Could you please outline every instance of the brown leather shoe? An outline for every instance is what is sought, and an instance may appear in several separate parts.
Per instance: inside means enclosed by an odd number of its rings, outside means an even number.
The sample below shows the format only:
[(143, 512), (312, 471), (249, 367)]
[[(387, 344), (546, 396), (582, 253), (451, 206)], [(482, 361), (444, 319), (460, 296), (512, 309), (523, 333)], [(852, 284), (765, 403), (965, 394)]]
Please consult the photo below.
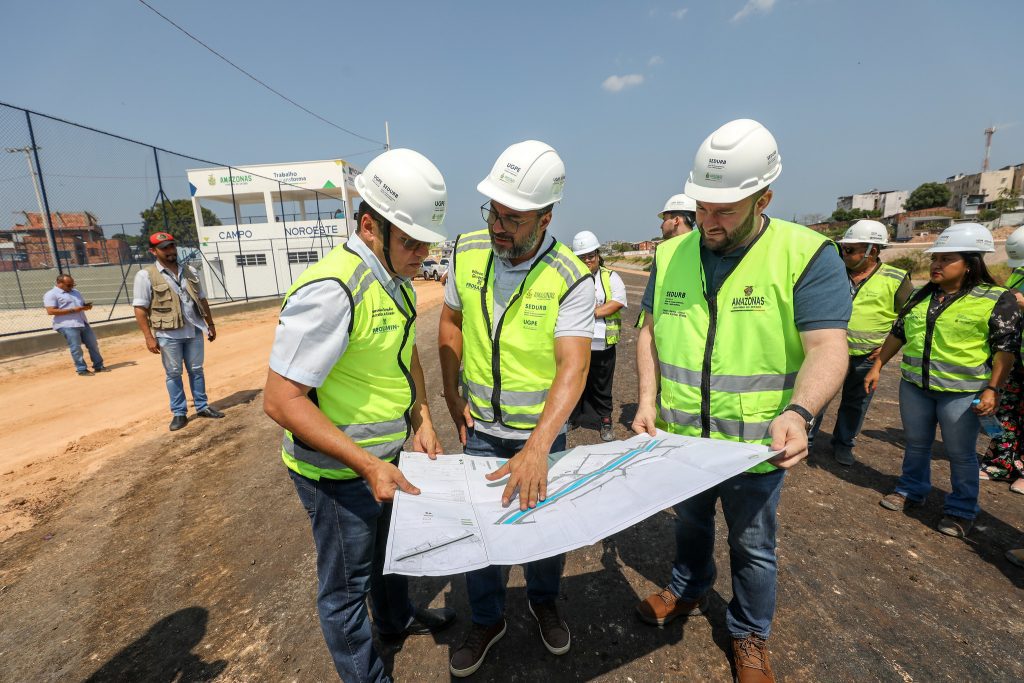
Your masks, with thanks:
[(775, 678), (771, 668), (766, 641), (758, 636), (751, 634), (745, 638), (732, 640), (732, 646), (734, 661), (736, 669), (736, 683), (775, 683)]
[(636, 609), (639, 618), (646, 623), (661, 627), (680, 617), (696, 616), (703, 613), (706, 609), (706, 595), (694, 600), (680, 600), (667, 588), (661, 591), (648, 596), (645, 600), (637, 604)]

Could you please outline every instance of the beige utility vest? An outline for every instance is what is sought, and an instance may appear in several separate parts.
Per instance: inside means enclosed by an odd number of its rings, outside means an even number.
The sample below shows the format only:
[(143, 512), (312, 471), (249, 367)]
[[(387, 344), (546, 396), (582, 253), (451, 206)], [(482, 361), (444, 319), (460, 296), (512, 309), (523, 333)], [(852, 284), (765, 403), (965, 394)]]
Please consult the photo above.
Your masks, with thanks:
[[(181, 306), (181, 299), (165, 278), (156, 264), (151, 264), (145, 268), (151, 282), (151, 299), (148, 317), (151, 328), (155, 330), (165, 330), (178, 329), (184, 326), (185, 321)], [(184, 276), (182, 282), (185, 290), (193, 301), (199, 303), (199, 276), (186, 265), (180, 264)]]

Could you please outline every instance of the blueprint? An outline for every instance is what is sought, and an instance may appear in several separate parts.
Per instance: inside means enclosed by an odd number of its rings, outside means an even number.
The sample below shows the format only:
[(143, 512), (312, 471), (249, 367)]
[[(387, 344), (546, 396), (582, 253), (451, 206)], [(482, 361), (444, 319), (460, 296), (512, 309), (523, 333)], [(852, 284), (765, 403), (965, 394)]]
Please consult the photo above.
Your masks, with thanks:
[(674, 435), (659, 431), (654, 437), (643, 434), (624, 441), (577, 447), (563, 454), (555, 454), (550, 465), (546, 499), (533, 508), (521, 512), (516, 498), (507, 509), (500, 504), (506, 479), (491, 483), (484, 476), (504, 465), (505, 459), (463, 455), (440, 455), (433, 461), (422, 453), (402, 452), (399, 466), (409, 481), (422, 490), (419, 495), (396, 493), (387, 547), (385, 573), (435, 576), (453, 574), (492, 565), (510, 565), (540, 559), (592, 544), (744, 471), (773, 455), (766, 446)]

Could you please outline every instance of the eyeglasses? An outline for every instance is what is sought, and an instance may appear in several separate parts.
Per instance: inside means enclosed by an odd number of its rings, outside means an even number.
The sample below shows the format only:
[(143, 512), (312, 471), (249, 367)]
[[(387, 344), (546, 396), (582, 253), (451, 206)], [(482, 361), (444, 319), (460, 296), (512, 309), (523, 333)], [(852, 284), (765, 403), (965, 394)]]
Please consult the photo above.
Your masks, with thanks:
[(598, 250), (588, 253), (580, 255), (577, 257), (584, 261), (589, 261), (593, 260), (598, 259), (600, 255)]
[(396, 234), (396, 238), (404, 248), (410, 251), (415, 251), (420, 249), (423, 247), (429, 247), (431, 243), (407, 237), (403, 237)]
[(481, 206), (481, 214), (488, 227), (492, 227), (495, 223), (500, 221), (504, 230), (513, 235), (517, 233), (520, 228), (535, 219), (537, 217), (526, 219), (515, 219), (509, 216), (502, 216), (492, 209), (489, 201)]
[(844, 254), (851, 255), (859, 252), (861, 248), (844, 246), (840, 248)]

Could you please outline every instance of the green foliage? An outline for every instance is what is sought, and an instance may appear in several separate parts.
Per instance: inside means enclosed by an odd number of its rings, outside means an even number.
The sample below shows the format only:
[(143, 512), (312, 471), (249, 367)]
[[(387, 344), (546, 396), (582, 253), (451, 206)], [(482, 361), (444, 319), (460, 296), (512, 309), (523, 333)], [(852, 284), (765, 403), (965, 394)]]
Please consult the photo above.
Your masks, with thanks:
[(143, 239), (141, 235), (130, 235), (123, 233), (119, 233), (112, 235), (110, 239), (116, 239), (124, 241), (130, 246), (134, 247), (143, 242)]
[(997, 263), (995, 264), (986, 264), (987, 269), (997, 283), (1004, 284), (1013, 270), (1005, 263)]
[(1016, 208), (1020, 194), (1013, 189), (1004, 187), (999, 192), (996, 200), (992, 202), (993, 209), (999, 215), (1012, 211)]
[[(143, 220), (142, 236), (165, 230), (171, 233), (178, 240), (194, 243), (198, 238), (191, 200), (186, 199), (177, 199), (164, 202), (157, 202), (154, 206), (144, 210), (140, 214)], [(214, 213), (206, 208), (202, 208), (202, 215), (204, 224), (209, 226), (222, 224)], [(167, 205), (167, 221), (164, 220), (164, 205)]]
[(881, 211), (875, 210), (853, 209), (849, 210), (837, 209), (832, 214), (831, 221), (836, 222), (841, 222), (854, 221), (862, 219), (876, 219), (881, 217)]
[(942, 207), (946, 205), (950, 199), (951, 193), (948, 187), (944, 184), (933, 182), (928, 182), (921, 185), (913, 191), (905, 204), (905, 210), (912, 211), (937, 207)]
[(886, 261), (888, 265), (913, 273), (917, 272), (927, 265), (929, 260), (921, 250), (910, 251), (899, 257)]
[(988, 222), (997, 219), (1001, 214), (1000, 210), (989, 208), (991, 209), (984, 209), (978, 213), (978, 220), (981, 222)]

